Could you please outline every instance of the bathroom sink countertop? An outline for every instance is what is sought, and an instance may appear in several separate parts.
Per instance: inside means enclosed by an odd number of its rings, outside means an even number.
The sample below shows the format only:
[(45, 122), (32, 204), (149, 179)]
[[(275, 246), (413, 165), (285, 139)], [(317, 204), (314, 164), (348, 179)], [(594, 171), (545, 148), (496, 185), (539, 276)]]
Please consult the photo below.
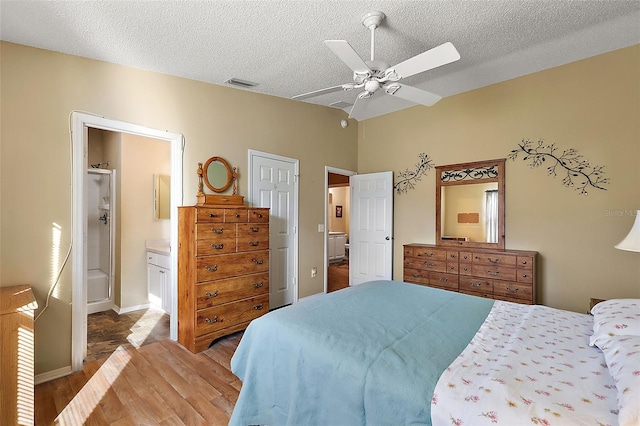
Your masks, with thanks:
[(160, 254), (169, 255), (170, 253), (170, 246), (168, 241), (160, 240), (147, 240), (145, 245), (147, 251), (149, 251)]

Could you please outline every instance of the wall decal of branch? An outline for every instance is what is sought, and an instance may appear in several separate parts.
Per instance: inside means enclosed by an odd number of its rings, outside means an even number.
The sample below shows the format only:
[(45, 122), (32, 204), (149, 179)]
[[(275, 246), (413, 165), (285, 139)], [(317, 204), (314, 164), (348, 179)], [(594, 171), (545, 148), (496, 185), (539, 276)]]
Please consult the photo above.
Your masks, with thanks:
[(606, 190), (603, 185), (609, 184), (609, 178), (603, 177), (604, 173), (603, 168), (605, 167), (592, 164), (574, 149), (572, 148), (559, 152), (554, 143), (549, 144), (545, 144), (544, 140), (538, 140), (536, 145), (528, 139), (524, 139), (518, 144), (518, 148), (511, 151), (508, 158), (515, 160), (520, 153), (524, 153), (523, 161), (530, 161), (530, 167), (535, 168), (543, 165), (547, 165), (547, 174), (557, 177), (558, 172), (565, 172), (566, 174), (562, 180), (563, 185), (569, 187), (573, 187), (583, 195), (588, 195), (587, 187), (591, 187), (602, 190)]
[(431, 158), (425, 153), (418, 153), (419, 161), (415, 166), (415, 170), (406, 169), (405, 171), (398, 173), (399, 181), (394, 184), (394, 189), (397, 194), (405, 193), (410, 189), (414, 189), (416, 182), (420, 181), (422, 177), (426, 172), (434, 167)]

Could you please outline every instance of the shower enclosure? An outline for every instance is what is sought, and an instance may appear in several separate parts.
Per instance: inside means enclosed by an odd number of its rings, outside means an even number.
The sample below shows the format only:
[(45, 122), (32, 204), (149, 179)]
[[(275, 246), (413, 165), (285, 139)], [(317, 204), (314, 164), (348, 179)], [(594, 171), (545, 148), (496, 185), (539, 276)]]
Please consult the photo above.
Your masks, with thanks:
[(113, 266), (115, 226), (114, 219), (115, 205), (115, 170), (97, 169), (88, 169), (87, 184), (88, 201), (87, 208), (87, 314), (113, 309), (114, 264)]

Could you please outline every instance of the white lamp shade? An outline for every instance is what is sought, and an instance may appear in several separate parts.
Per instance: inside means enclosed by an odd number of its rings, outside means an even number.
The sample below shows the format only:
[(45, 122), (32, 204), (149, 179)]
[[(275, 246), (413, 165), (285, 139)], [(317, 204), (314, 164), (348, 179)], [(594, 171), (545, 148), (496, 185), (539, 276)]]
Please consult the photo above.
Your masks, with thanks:
[(619, 243), (614, 247), (618, 249), (629, 251), (640, 252), (640, 210), (636, 210), (636, 216), (635, 221), (628, 235)]

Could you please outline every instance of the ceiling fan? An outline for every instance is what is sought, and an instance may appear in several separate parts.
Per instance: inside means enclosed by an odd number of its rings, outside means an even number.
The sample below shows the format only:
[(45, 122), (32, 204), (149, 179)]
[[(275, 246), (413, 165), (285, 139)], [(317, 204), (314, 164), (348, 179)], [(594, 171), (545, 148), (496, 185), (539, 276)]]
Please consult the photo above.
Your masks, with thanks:
[(294, 96), (292, 99), (300, 100), (343, 90), (364, 89), (357, 97), (348, 117), (356, 116), (359, 108), (365, 108), (364, 102), (357, 102), (369, 98), (382, 88), (386, 94), (404, 99), (422, 105), (431, 106), (440, 100), (441, 96), (403, 84), (399, 83), (401, 79), (454, 62), (460, 59), (460, 55), (452, 43), (447, 42), (408, 59), (392, 67), (380, 60), (376, 60), (374, 56), (375, 40), (375, 29), (381, 24), (385, 17), (384, 12), (374, 11), (362, 16), (362, 24), (371, 30), (371, 59), (365, 62), (345, 40), (325, 40), (325, 44), (353, 71), (353, 83), (347, 83)]

